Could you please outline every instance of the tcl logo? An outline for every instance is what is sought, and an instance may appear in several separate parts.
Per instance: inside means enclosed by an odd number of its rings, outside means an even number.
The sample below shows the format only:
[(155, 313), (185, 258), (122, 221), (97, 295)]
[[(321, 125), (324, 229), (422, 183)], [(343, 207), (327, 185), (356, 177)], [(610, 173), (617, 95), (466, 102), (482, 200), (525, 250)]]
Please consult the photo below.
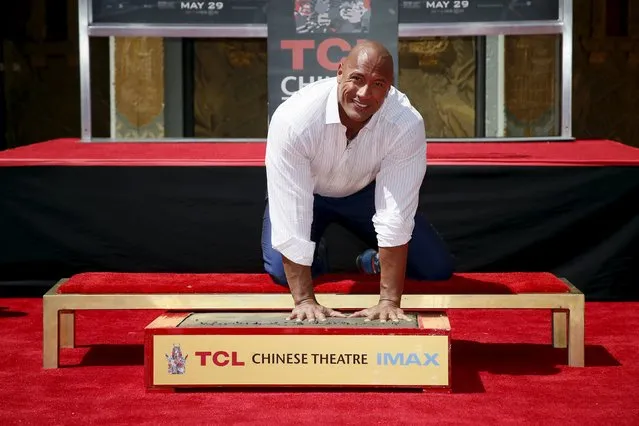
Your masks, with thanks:
[(218, 351), (214, 352), (206, 351), (196, 351), (195, 356), (200, 356), (200, 365), (203, 366), (210, 365), (211, 363), (216, 366), (222, 367), (227, 366), (243, 366), (246, 364), (242, 361), (239, 361), (237, 352), (233, 351), (234, 352)]

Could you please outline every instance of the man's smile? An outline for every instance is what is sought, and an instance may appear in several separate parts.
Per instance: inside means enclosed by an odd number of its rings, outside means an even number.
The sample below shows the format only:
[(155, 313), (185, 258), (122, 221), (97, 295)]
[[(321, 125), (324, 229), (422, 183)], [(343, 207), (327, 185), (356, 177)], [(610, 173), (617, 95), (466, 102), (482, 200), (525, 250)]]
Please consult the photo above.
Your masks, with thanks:
[(365, 110), (369, 108), (369, 105), (356, 100), (353, 100), (352, 102), (355, 108), (356, 109), (361, 111)]

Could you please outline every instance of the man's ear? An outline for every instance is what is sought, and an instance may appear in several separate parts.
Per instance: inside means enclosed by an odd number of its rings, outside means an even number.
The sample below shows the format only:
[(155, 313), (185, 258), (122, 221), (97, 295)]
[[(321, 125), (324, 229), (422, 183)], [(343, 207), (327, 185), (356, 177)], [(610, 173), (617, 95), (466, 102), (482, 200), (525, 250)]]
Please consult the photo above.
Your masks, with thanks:
[(344, 59), (341, 59), (338, 65), (337, 74), (336, 73), (337, 78), (337, 82), (341, 82), (341, 80), (343, 76), (343, 67)]

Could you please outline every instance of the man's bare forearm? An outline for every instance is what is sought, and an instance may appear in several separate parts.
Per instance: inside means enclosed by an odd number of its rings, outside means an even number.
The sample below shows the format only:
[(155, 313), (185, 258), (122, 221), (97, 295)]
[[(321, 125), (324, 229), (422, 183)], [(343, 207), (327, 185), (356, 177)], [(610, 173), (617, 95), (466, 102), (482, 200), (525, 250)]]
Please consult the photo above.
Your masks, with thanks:
[(399, 307), (401, 303), (402, 293), (403, 295), (405, 277), (407, 258), (408, 244), (395, 247), (379, 247), (379, 255), (381, 271), (380, 282), (380, 301), (391, 302), (395, 304)]
[(289, 287), (292, 296), (294, 300), (295, 305), (306, 302), (316, 302), (310, 266), (306, 266), (298, 264), (290, 260), (283, 256), (283, 264)]

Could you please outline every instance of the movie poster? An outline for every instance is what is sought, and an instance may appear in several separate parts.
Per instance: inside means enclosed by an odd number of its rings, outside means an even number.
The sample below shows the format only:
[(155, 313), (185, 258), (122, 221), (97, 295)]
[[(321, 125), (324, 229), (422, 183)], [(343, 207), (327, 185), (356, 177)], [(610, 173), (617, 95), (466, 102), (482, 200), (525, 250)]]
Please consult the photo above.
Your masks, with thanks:
[(483, 22), (533, 21), (557, 20), (559, 16), (559, 0), (399, 0), (400, 14), (401, 23), (460, 23)]
[(90, 0), (92, 4), (92, 15), (94, 23), (130, 23), (153, 24), (241, 24), (264, 23), (268, 0), (226, 0), (204, 1), (156, 0)]
[[(272, 6), (279, 9), (288, 7), (289, 0), (224, 0), (202, 1), (162, 0), (88, 0), (91, 4), (93, 23), (166, 24), (267, 24), (267, 9)], [(560, 0), (398, 0), (396, 5), (400, 23), (448, 23), (461, 24), (475, 22), (519, 21), (553, 21), (559, 19)], [(309, 23), (306, 14), (312, 14), (313, 11), (327, 9), (335, 16), (339, 15), (339, 10), (334, 10), (343, 2), (323, 1), (299, 1), (295, 7), (300, 11), (295, 19), (301, 21), (311, 32), (313, 27), (320, 28), (328, 25), (325, 21), (332, 18), (323, 12), (316, 12), (322, 19), (315, 18)], [(386, 9), (385, 0), (367, 0), (361, 9), (368, 9), (372, 12), (370, 5)], [(354, 12), (359, 7), (353, 7)]]
[(378, 41), (386, 46), (394, 57), (396, 80), (397, 73), (398, 17), (397, 0), (281, 0), (270, 2), (267, 10), (268, 30), (268, 59), (269, 119), (280, 104), (298, 90), (308, 84), (318, 80), (335, 76), (340, 61), (359, 40), (365, 39)]

